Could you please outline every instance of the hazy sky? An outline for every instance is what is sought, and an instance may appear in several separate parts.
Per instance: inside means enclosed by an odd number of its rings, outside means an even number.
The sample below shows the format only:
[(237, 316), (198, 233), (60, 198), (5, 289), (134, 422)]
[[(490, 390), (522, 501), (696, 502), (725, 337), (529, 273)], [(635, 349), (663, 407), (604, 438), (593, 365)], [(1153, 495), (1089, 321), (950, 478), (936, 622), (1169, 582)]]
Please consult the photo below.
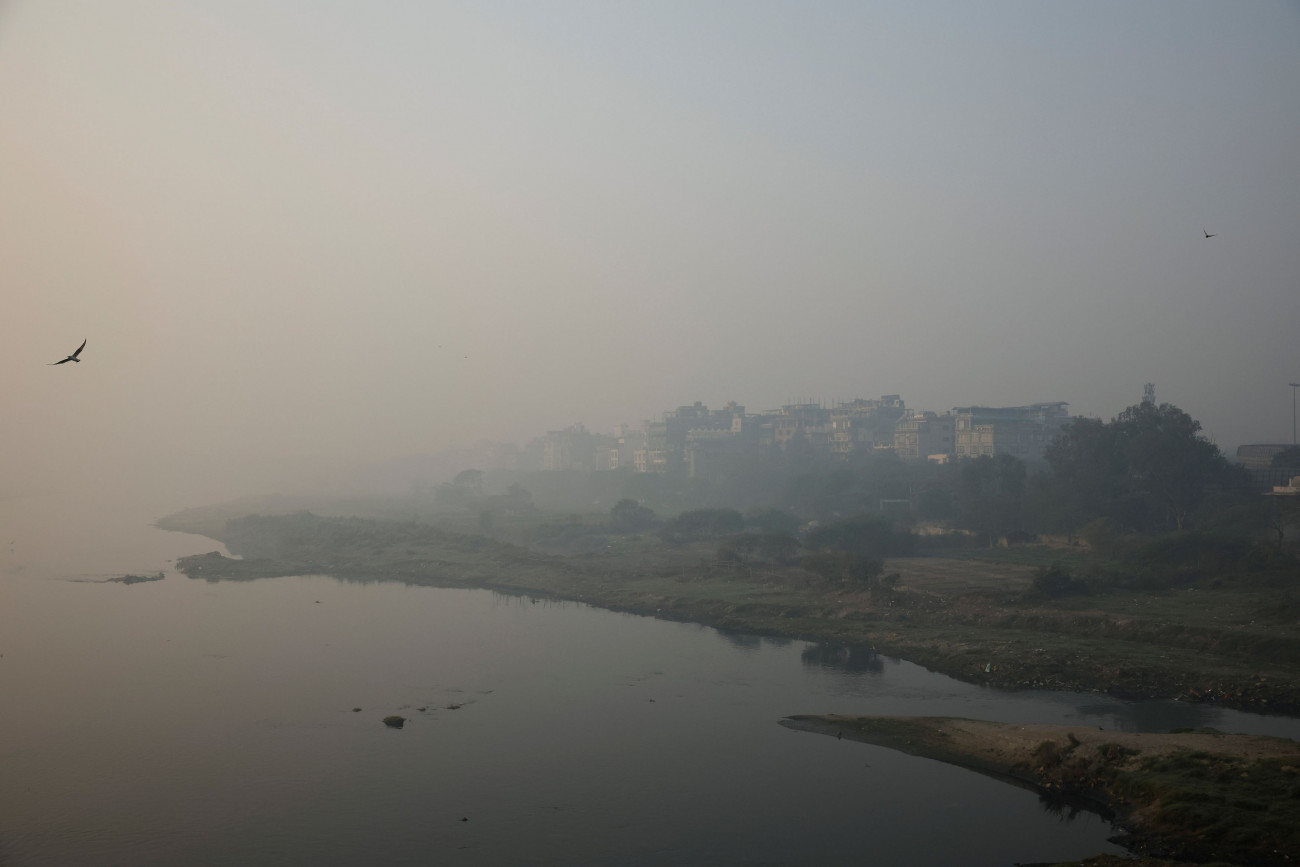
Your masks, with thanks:
[[(793, 398), (832, 400), (897, 392), (914, 408), (1068, 400), (1074, 412), (1110, 417), (1141, 397), (1143, 382), (1202, 421), (1220, 445), (1291, 439), (1291, 381), (1300, 381), (1300, 8), (1297, 3), (432, 2), (0, 0), (0, 286), (6, 303), (0, 353), (0, 496), (78, 484), (167, 490), (170, 505), (277, 489), (357, 461), (431, 451), (484, 438), (520, 441), (579, 421), (599, 431), (696, 400), (771, 409)], [(88, 338), (83, 363), (47, 367)]]

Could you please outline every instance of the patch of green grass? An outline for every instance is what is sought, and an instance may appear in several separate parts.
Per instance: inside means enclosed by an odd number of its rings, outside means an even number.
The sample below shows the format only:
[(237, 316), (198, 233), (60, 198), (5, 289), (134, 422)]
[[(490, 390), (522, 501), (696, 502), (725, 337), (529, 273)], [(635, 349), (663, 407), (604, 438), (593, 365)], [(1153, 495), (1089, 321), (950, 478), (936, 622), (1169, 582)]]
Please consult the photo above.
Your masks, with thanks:
[(1191, 849), (1249, 863), (1271, 863), (1273, 853), (1300, 853), (1300, 770), (1293, 759), (1262, 759), (1251, 762), (1237, 757), (1198, 751), (1184, 750), (1142, 759), (1137, 768), (1124, 774), (1120, 783), (1130, 796), (1156, 803), (1155, 824), (1161, 832), (1185, 837)]

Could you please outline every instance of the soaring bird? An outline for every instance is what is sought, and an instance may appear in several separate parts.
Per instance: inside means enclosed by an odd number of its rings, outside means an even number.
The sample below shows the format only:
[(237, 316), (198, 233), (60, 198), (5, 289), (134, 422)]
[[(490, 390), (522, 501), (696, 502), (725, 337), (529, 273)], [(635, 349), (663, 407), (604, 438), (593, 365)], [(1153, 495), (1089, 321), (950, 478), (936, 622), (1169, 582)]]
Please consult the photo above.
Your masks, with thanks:
[(70, 361), (79, 363), (80, 359), (78, 357), (81, 351), (85, 348), (87, 340), (83, 340), (83, 343), (71, 354), (58, 362), (50, 363), (49, 366), (60, 365)]
[(1206, 239), (1208, 239), (1216, 236), (1217, 232), (1216, 234), (1208, 233), (1203, 227), (1203, 232), (1205, 236)]

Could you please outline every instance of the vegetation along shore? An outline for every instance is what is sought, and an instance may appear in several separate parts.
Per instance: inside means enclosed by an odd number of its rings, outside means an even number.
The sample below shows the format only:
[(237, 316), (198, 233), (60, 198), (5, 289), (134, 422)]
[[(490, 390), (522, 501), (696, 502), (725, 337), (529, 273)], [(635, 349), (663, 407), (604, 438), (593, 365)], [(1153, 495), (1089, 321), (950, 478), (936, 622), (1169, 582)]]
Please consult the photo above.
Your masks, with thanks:
[(352, 581), (394, 580), (413, 584), (486, 587), (503, 592), (581, 601), (609, 609), (706, 624), (727, 630), (866, 646), (964, 680), (1008, 688), (1047, 688), (1103, 692), (1122, 697), (1163, 697), (1259, 711), (1300, 712), (1300, 640), (1291, 603), (1281, 603), (1267, 585), (1208, 578), (1165, 590), (1118, 589), (1102, 594), (1053, 594), (1060, 556), (1071, 554), (1043, 544), (922, 556), (886, 558), (871, 581), (842, 576), (836, 555), (828, 568), (814, 562), (757, 562), (720, 557), (716, 540), (667, 543), (658, 535), (603, 533), (599, 551), (556, 553), (416, 522), (296, 513), (238, 517), (216, 530), (209, 510), (204, 521), (195, 514), (171, 516), (161, 527), (204, 533), (225, 543), (240, 560), (212, 553), (180, 559), (177, 568), (194, 579), (229, 580), (324, 573)]

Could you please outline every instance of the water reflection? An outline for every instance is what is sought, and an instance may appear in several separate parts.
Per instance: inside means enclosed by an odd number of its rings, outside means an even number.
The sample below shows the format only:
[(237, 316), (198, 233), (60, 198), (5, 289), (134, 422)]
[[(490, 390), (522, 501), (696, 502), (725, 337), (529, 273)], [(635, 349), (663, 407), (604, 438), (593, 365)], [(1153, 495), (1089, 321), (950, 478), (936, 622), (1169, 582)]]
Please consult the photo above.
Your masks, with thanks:
[(730, 632), (718, 632), (719, 636), (726, 642), (733, 647), (739, 650), (747, 652), (755, 651), (762, 647), (765, 639), (761, 636)]
[[(1099, 805), (1094, 803), (1052, 792), (1039, 792), (1039, 804), (1044, 813), (1056, 817), (1062, 824), (1068, 824), (1080, 818), (1088, 818), (1099, 814)], [(1108, 813), (1102, 813), (1106, 819), (1112, 818)]]
[(801, 653), (801, 662), (808, 667), (821, 667), (856, 673), (881, 674), (884, 669), (883, 659), (873, 650), (862, 645), (833, 642), (809, 643)]
[[(1164, 732), (1176, 728), (1197, 728), (1214, 727), (1223, 719), (1225, 712), (1222, 708), (1194, 703), (1171, 701), (1153, 701), (1125, 702), (1114, 700), (1077, 705), (1077, 716), (1084, 720), (1096, 722), (1100, 728), (1137, 732)], [(1248, 714), (1237, 714), (1243, 717), (1252, 716)]]
[(731, 646), (743, 651), (755, 651), (765, 648), (785, 648), (793, 644), (798, 640), (780, 636), (762, 636), (744, 633), (717, 630), (716, 634)]

